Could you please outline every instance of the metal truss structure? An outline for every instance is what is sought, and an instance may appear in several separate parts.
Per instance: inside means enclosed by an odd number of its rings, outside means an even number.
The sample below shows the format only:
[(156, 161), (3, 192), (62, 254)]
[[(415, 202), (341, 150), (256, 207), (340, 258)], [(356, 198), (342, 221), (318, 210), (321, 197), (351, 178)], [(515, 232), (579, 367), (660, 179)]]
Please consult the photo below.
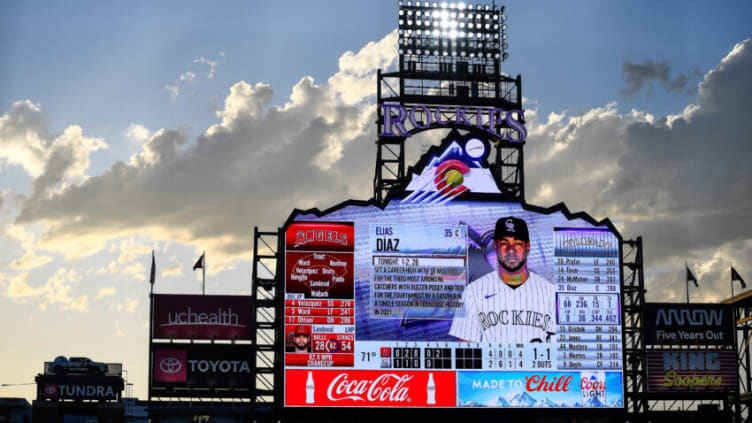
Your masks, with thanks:
[(752, 341), (752, 290), (748, 290), (735, 297), (727, 299), (722, 303), (733, 304), (735, 313), (736, 329), (736, 349), (738, 362), (739, 380), (739, 411), (738, 413), (740, 420), (746, 423), (752, 423), (752, 357), (750, 354), (750, 341)]
[[(254, 329), (253, 349), (254, 353), (251, 375), (252, 382), (251, 403), (256, 419), (270, 420), (268, 414), (279, 412), (278, 406), (281, 400), (282, 374), (280, 370), (282, 366), (281, 347), (283, 340), (277, 336), (277, 322), (282, 322), (283, 310), (283, 298), (282, 294), (283, 284), (279, 282), (278, 266), (281, 262), (282, 238), (278, 232), (263, 232), (254, 227), (252, 279), (251, 293), (252, 301), (252, 310), (251, 323)], [(265, 419), (258, 414), (267, 414)]]
[(515, 138), (515, 132), (504, 122), (490, 121), (484, 113), (487, 108), (522, 111), (521, 77), (512, 78), (501, 73), (499, 58), (491, 59), (399, 55), (399, 71), (384, 73), (377, 71), (377, 126), (378, 130), (374, 198), (381, 203), (390, 190), (405, 180), (405, 142), (408, 137), (401, 134), (396, 136), (388, 135), (392, 128), (384, 127), (400, 117), (389, 110), (390, 116), (384, 116), (384, 105), (399, 105), (411, 111), (411, 118), (404, 123), (413, 126), (405, 131), (411, 136), (427, 130), (449, 128), (484, 131), (496, 148), (495, 161), (492, 168), (502, 185), (502, 193), (511, 201), (524, 199), (524, 194), (522, 142), (508, 141)]
[(622, 242), (622, 269), (624, 281), (622, 295), (622, 302), (624, 313), (624, 320), (623, 324), (624, 336), (625, 369), (624, 373), (626, 390), (625, 395), (625, 407), (628, 413), (634, 415), (644, 414), (648, 409), (647, 402), (640, 394), (646, 391), (647, 377), (645, 346), (643, 331), (643, 306), (645, 302), (644, 273), (642, 238)]
[[(740, 365), (739, 370), (741, 395), (742, 401), (740, 405), (738, 392), (650, 393), (647, 388), (647, 379), (646, 344), (644, 334), (644, 315), (645, 295), (643, 249), (642, 236), (635, 239), (622, 242), (622, 262), (624, 279), (622, 301), (624, 313), (625, 393), (625, 407), (629, 422), (680, 421), (686, 423), (712, 420), (717, 423), (734, 421), (752, 422), (749, 413), (752, 402), (752, 380), (750, 380), (750, 364), (749, 345), (752, 329), (752, 291), (748, 291), (749, 303), (737, 302), (736, 308), (738, 341), (737, 355)], [(697, 347), (683, 346), (676, 348), (697, 350)], [(730, 299), (725, 302), (731, 303)]]

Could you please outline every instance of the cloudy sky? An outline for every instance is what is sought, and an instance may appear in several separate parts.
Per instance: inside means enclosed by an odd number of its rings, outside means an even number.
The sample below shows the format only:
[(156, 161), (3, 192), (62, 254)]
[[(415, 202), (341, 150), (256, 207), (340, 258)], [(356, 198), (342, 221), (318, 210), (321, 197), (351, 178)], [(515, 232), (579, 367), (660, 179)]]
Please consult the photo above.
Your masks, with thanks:
[[(376, 68), (392, 68), (396, 59), (396, 3), (349, 1), (233, 2), (42, 2), (0, 1), (0, 318), (4, 323), (0, 340), (0, 384), (31, 383), (45, 361), (60, 355), (85, 355), (99, 361), (123, 362), (136, 395), (146, 397), (148, 267), (152, 248), (158, 260), (157, 292), (200, 293), (200, 274), (190, 268), (203, 249), (208, 253), (207, 293), (249, 293), (253, 226), (273, 231), (294, 208), (329, 207), (348, 198), (371, 198), (376, 138), (374, 97)], [(689, 262), (701, 283), (692, 298), (712, 301), (729, 296), (729, 263), (752, 283), (752, 118), (752, 43), (748, 20), (752, 4), (741, 0), (715, 7), (706, 2), (558, 2), (509, 2), (510, 57), (502, 70), (522, 77), (529, 136), (526, 148), (527, 202), (545, 207), (564, 201), (570, 209), (612, 219), (625, 238), (644, 237), (648, 299), (681, 301), (684, 297), (684, 261)], [(35, 386), (0, 386), (0, 396), (34, 397)], [(411, 153), (437, 137), (411, 138)]]

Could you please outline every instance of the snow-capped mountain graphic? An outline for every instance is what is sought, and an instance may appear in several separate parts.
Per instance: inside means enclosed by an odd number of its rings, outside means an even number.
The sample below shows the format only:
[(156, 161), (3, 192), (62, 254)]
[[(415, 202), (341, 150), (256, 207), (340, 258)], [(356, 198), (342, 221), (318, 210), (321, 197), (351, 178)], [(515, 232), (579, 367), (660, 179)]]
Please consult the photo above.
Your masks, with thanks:
[(573, 407), (578, 408), (582, 407), (582, 404), (578, 402), (575, 402), (575, 403), (570, 406)]
[(610, 407), (618, 408), (623, 407), (623, 402), (621, 398), (620, 398), (613, 401), (609, 404), (609, 408)]
[(561, 407), (561, 405), (556, 403), (548, 398), (545, 398), (540, 400), (535, 404), (536, 409), (537, 408), (544, 408)]
[[(405, 190), (412, 193), (402, 200), (403, 203), (426, 203), (443, 204), (467, 192), (482, 193), (501, 193), (498, 188), (489, 169), (484, 167), (480, 160), (480, 156), (474, 158), (470, 157), (463, 147), (456, 141), (452, 141), (440, 155), (433, 154), (419, 174), (413, 171), (410, 180)], [(461, 173), (460, 185), (447, 185), (447, 169), (453, 169)], [(476, 139), (483, 149), (481, 142)]]
[(493, 406), (498, 407), (509, 407), (510, 405), (508, 401), (504, 398), (500, 396), (493, 405)]
[(508, 400), (509, 406), (514, 407), (532, 407), (536, 404), (537, 400), (526, 392), (520, 392), (512, 397)]
[(470, 158), (460, 144), (456, 141), (452, 141), (450, 145), (438, 156), (433, 154), (426, 168), (436, 167), (446, 160), (457, 160), (462, 162), (473, 168), (482, 168), (481, 163), (476, 159)]
[(484, 405), (474, 400), (472, 400), (465, 402), (461, 402), (460, 406), (469, 407), (483, 407)]
[(605, 405), (596, 397), (594, 396), (589, 398), (585, 401), (583, 406), (586, 407), (602, 407)]

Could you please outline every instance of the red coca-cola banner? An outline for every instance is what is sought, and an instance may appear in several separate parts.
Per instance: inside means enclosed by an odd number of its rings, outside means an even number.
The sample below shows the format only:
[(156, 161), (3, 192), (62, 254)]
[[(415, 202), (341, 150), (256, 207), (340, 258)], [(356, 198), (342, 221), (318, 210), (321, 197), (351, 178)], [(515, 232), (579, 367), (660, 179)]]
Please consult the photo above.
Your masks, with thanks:
[(190, 339), (251, 339), (251, 296), (203, 295), (165, 295), (159, 294), (154, 296), (154, 320), (153, 324), (154, 338)]
[(285, 371), (285, 406), (376, 407), (456, 407), (456, 375), (454, 371), (394, 371), (372, 370), (317, 370), (291, 369)]

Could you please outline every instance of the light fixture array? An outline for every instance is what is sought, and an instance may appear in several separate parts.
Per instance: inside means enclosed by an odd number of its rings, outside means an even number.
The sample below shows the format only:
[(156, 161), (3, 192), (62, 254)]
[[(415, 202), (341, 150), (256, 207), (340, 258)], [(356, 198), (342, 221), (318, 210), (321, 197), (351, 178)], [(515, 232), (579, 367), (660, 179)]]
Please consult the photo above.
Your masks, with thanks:
[(507, 31), (507, 16), (503, 13), (504, 7), (458, 3), (399, 0), (399, 55), (492, 59), (505, 60), (508, 56)]

